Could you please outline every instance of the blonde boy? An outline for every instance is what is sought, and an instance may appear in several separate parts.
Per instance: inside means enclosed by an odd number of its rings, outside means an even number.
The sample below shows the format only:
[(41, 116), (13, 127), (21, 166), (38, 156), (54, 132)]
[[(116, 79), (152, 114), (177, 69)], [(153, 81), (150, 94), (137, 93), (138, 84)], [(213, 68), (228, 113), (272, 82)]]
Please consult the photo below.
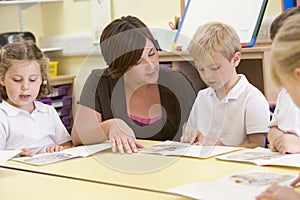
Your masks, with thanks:
[(259, 146), (264, 146), (266, 134), (268, 132), (269, 116), (269, 108), (268, 103), (263, 94), (249, 82), (245, 76), (236, 72), (236, 68), (240, 62), (241, 58), (241, 47), (239, 37), (232, 27), (223, 23), (213, 22), (200, 26), (193, 37), (188, 49), (200, 74), (201, 79), (208, 85), (208, 88), (200, 91), (194, 104), (182, 136), (181, 141), (188, 143), (202, 145), (215, 145), (238, 146), (253, 148)]

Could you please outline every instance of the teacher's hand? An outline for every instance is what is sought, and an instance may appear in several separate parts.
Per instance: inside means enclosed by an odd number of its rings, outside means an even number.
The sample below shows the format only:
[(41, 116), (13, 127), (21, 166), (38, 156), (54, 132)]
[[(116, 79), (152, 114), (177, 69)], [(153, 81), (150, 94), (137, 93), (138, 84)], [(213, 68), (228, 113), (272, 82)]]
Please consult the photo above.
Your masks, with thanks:
[(118, 150), (122, 155), (125, 152), (131, 154), (129, 153), (137, 152), (137, 149), (143, 147), (142, 145), (138, 143), (136, 139), (133, 131), (123, 120), (119, 119), (112, 119), (111, 124), (109, 131), (109, 135), (108, 136), (112, 147), (112, 151), (115, 152)]

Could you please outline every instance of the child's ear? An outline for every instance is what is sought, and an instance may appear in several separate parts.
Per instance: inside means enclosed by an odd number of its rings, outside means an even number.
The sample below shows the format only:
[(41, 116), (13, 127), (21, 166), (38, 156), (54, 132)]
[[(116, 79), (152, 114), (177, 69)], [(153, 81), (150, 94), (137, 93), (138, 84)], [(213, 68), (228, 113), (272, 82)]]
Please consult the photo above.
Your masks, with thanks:
[(5, 86), (4, 76), (0, 75), (0, 84), (1, 86)]
[(241, 58), (241, 53), (240, 52), (236, 52), (235, 55), (234, 55), (232, 60), (233, 60), (234, 67), (237, 67), (239, 65)]
[(294, 70), (296, 78), (300, 81), (300, 66), (296, 68), (294, 69), (296, 70)]

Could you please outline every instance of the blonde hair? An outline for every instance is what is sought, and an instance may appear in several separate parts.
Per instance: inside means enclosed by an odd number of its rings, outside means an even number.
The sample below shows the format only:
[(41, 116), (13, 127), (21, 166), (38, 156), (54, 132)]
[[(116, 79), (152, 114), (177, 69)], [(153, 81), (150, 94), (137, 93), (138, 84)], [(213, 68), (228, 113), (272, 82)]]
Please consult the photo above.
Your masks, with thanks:
[(226, 24), (219, 22), (211, 22), (200, 26), (197, 30), (192, 39), (188, 48), (188, 51), (194, 59), (205, 56), (213, 51), (217, 52), (224, 56), (224, 57), (230, 61), (234, 56), (236, 52), (241, 52), (241, 46), (239, 37), (234, 29), (230, 26)]
[(271, 76), (273, 81), (276, 86), (281, 87), (282, 85), (279, 76), (282, 75), (287, 75), (294, 79), (293, 73), (295, 68), (300, 68), (300, 13), (295, 15), (291, 16), (284, 22), (282, 26), (279, 30), (274, 39), (271, 50), (271, 59), (270, 63), (271, 65)]
[[(6, 73), (11, 66), (17, 61), (36, 61), (40, 66), (41, 73), (42, 79), (42, 83), (40, 87), (39, 96), (44, 96), (50, 94), (53, 90), (49, 83), (47, 73), (48, 65), (48, 61), (44, 54), (42, 52), (33, 41), (27, 40), (24, 41), (11, 43), (4, 46), (0, 49), (0, 77), (4, 78)], [(5, 86), (0, 85), (0, 96), (3, 100), (8, 98)]]

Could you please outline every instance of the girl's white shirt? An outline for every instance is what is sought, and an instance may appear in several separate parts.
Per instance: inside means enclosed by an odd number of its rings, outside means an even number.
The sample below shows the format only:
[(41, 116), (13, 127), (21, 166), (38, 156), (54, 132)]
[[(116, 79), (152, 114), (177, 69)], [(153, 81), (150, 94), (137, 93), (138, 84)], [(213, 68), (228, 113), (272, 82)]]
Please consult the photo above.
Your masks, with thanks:
[(276, 105), (272, 119), (269, 125), (269, 127), (277, 126), (281, 131), (293, 133), (299, 137), (300, 137), (300, 110), (294, 103), (291, 98), (286, 89), (282, 89), (278, 95), (277, 98)]
[(2, 100), (0, 104), (0, 150), (8, 150), (15, 149), (19, 150), (24, 148), (28, 148), (34, 153), (40, 153), (45, 152), (45, 150), (48, 146), (56, 144), (61, 144), (71, 140), (71, 136), (66, 129), (54, 107), (49, 105), (44, 104), (38, 101), (34, 101), (35, 106), (35, 110), (31, 114), (23, 110), (17, 108)]

